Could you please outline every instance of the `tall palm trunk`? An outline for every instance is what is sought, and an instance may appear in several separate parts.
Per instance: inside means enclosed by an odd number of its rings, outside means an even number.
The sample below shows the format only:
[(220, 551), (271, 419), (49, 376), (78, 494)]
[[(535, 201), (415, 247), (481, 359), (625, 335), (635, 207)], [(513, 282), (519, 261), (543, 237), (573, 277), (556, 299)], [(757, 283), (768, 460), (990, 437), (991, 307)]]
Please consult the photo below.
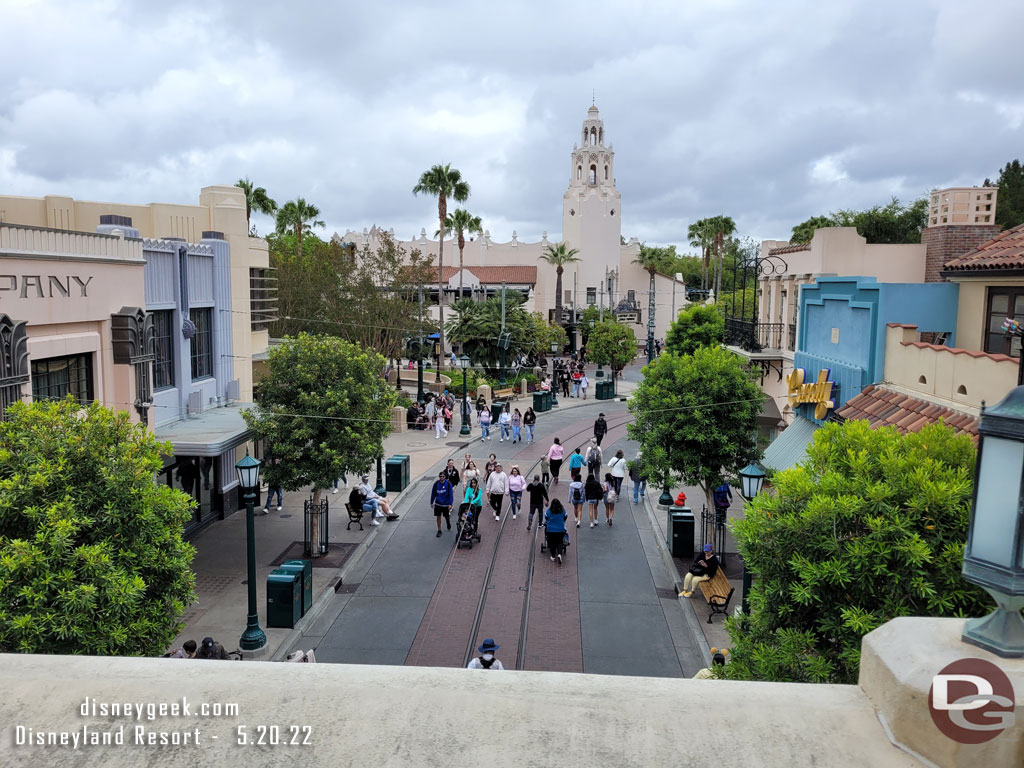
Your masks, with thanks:
[(555, 314), (556, 324), (564, 328), (562, 309), (562, 285), (563, 267), (559, 265), (556, 270), (556, 286), (555, 309)]
[(459, 299), (463, 299), (463, 252), (465, 244), (465, 239), (462, 230), (458, 230), (459, 263), (460, 278), (459, 285)]
[(439, 352), (438, 356), (436, 381), (440, 383), (445, 351), (445, 334), (443, 304), (443, 246), (446, 215), (447, 215), (445, 195), (440, 195), (438, 201), (439, 223), (440, 234), (439, 239), (438, 279), (439, 297)]
[(302, 254), (302, 222), (296, 225), (296, 229), (295, 230), (297, 238), (297, 254), (300, 258)]

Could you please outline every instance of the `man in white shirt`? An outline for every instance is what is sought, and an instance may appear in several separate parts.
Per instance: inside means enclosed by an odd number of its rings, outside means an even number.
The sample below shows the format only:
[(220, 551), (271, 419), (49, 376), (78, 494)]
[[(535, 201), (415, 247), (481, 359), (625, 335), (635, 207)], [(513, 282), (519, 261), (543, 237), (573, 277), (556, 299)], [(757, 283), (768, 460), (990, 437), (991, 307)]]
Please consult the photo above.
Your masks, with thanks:
[(469, 669), (504, 670), (500, 661), (495, 658), (494, 653), (499, 647), (492, 638), (487, 638), (478, 649), (481, 655), (471, 660), (467, 667)]
[(375, 507), (374, 518), (381, 517), (386, 517), (390, 519), (397, 516), (391, 512), (389, 504), (385, 498), (378, 495), (370, 484), (368, 474), (362, 474), (359, 489), (367, 503)]
[(500, 520), (501, 509), (503, 500), (508, 491), (508, 478), (500, 463), (495, 466), (495, 470), (491, 473), (486, 482), (486, 492), (489, 497), (489, 501), (491, 506), (494, 511), (494, 517), (495, 521)]

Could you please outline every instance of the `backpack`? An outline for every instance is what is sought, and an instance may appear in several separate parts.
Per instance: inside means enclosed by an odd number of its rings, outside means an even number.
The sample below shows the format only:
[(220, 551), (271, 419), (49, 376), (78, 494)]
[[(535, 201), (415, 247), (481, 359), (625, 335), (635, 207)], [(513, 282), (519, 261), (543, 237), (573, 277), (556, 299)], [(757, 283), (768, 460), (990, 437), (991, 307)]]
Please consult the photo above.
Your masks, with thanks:
[(579, 504), (583, 503), (584, 499), (584, 493), (582, 487), (578, 487), (576, 488), (572, 488), (571, 495), (571, 502), (575, 504)]
[(484, 670), (489, 670), (496, 660), (496, 657), (492, 657), (490, 660), (486, 660), (482, 655), (477, 658)]
[(728, 490), (723, 489), (721, 486), (713, 491), (713, 500), (716, 507), (729, 507), (729, 501)]
[(606, 490), (605, 499), (606, 503), (613, 504), (617, 502), (617, 494), (613, 485), (606, 483)]

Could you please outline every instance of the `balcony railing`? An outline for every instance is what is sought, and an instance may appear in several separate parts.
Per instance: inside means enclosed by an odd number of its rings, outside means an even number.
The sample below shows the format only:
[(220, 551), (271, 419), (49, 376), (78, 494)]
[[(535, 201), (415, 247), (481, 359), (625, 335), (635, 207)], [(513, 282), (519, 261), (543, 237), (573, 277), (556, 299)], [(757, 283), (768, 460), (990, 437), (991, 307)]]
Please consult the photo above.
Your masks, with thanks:
[(788, 345), (787, 349), (791, 351), (795, 351), (796, 343), (796, 323), (790, 323), (788, 327), (789, 331), (788, 336)]
[(277, 279), (274, 275), (276, 268), (250, 268), (250, 325), (253, 332), (269, 328), (270, 324), (278, 320), (278, 296)]
[(765, 349), (781, 349), (785, 326), (781, 323), (760, 323), (735, 317), (727, 317), (725, 321), (725, 344), (739, 347), (750, 352), (759, 352)]

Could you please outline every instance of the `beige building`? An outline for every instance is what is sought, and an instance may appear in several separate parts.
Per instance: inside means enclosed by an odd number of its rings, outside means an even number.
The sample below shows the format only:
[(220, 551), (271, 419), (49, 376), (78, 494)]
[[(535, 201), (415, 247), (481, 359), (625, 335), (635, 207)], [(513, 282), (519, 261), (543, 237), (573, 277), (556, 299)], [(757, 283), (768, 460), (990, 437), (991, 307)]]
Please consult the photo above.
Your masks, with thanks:
[[(570, 154), (568, 187), (562, 198), (562, 237), (567, 246), (578, 249), (580, 261), (563, 269), (562, 288), (566, 322), (571, 322), (570, 306), (580, 311), (589, 305), (620, 312), (620, 317), (632, 327), (640, 347), (648, 336), (650, 292), (650, 274), (632, 262), (640, 253), (640, 242), (635, 238), (622, 243), (622, 198), (615, 184), (613, 147), (606, 139), (597, 107), (591, 106), (583, 123), (579, 141)], [(472, 281), (476, 295), (494, 295), (500, 291), (502, 275), (507, 273), (506, 289), (520, 291), (527, 299), (526, 307), (554, 321), (556, 269), (539, 259), (547, 246), (557, 244), (544, 232), (538, 241), (521, 241), (516, 231), (508, 242), (495, 242), (487, 230), (482, 236), (467, 240), (464, 252), (463, 286), (468, 291)], [(655, 274), (654, 338), (663, 340), (672, 321), (672, 306), (678, 313), (686, 304), (684, 283), (665, 275)], [(445, 240), (445, 303), (458, 296), (459, 280), (457, 240)], [(438, 240), (429, 238), (425, 227), (418, 236), (398, 242), (407, 251), (418, 250), (423, 254), (438, 258)], [(356, 243), (357, 247), (376, 242), (377, 229), (333, 235), (339, 241)], [(431, 310), (432, 319), (437, 319), (436, 304)], [(436, 286), (431, 296), (436, 303)]]

